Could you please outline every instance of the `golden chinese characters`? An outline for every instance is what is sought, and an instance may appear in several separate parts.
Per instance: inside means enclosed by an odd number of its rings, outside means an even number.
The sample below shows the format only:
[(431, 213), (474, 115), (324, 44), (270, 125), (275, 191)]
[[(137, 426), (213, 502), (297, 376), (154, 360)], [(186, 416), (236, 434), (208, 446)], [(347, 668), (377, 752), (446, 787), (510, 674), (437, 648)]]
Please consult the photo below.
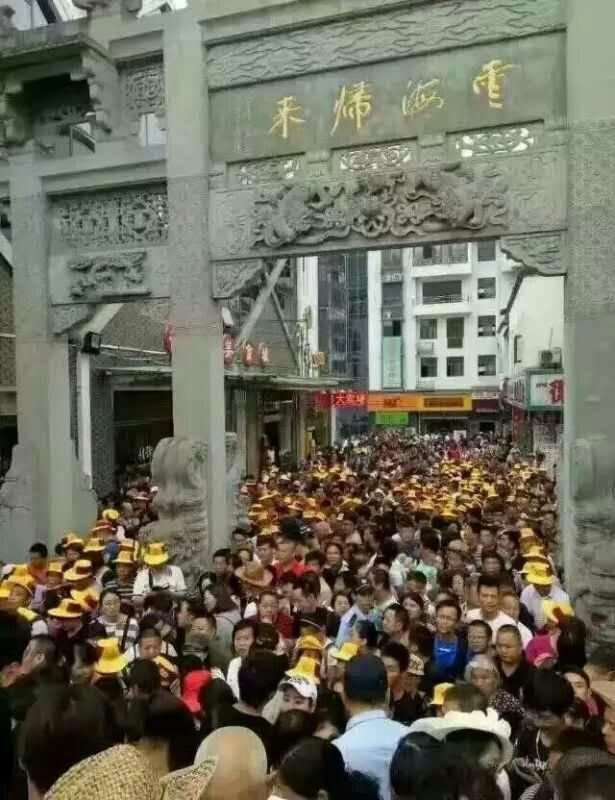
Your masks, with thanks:
[(402, 100), (402, 113), (407, 117), (413, 117), (431, 108), (443, 109), (446, 101), (439, 95), (441, 79), (433, 79), (423, 83), (410, 81), (408, 82), (407, 91)]
[(369, 90), (369, 83), (362, 81), (349, 87), (344, 84), (334, 106), (335, 121), (330, 134), (334, 134), (343, 120), (351, 120), (354, 124), (357, 131), (361, 129), (363, 124), (363, 120), (371, 114), (372, 108), (372, 95)]
[(305, 122), (303, 118), (297, 115), (303, 112), (302, 106), (298, 104), (294, 96), (286, 96), (277, 101), (277, 110), (273, 117), (273, 124), (269, 132), (271, 134), (278, 135), (284, 139), (288, 139), (291, 126), (295, 124), (301, 124)]
[(483, 65), (481, 72), (475, 78), (473, 82), (473, 90), (475, 94), (479, 95), (486, 91), (490, 107), (497, 109), (504, 109), (503, 87), (506, 74), (512, 69), (518, 66), (511, 63), (506, 63), (500, 59), (495, 59)]

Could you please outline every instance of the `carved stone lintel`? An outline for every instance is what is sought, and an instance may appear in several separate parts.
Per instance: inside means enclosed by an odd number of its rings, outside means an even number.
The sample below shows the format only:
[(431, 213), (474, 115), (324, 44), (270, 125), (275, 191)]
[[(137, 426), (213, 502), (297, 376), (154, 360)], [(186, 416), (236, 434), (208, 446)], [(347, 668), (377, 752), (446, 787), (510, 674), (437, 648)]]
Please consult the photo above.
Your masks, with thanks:
[(410, 171), (365, 175), (352, 182), (316, 181), (309, 184), (284, 185), (270, 190), (262, 189), (255, 199), (253, 237), (253, 245), (257, 247), (280, 248), (286, 245), (317, 245), (332, 239), (345, 239), (354, 233), (370, 240), (385, 236), (403, 239), (416, 235), (430, 235), (445, 231), (478, 231), (495, 226), (507, 227), (509, 215), (508, 186), (497, 171), (477, 178), (471, 168), (459, 162), (424, 165)]
[(146, 541), (161, 541), (166, 543), (175, 564), (182, 568), (187, 584), (192, 587), (207, 566), (208, 550), (207, 489), (206, 472), (207, 444), (184, 437), (171, 437), (160, 440), (156, 447), (152, 461), (152, 482), (159, 488), (154, 503), (159, 519), (147, 526), (141, 534)]
[(150, 294), (151, 290), (146, 281), (145, 265), (146, 251), (136, 251), (134, 252), (113, 252), (106, 255), (82, 256), (69, 260), (68, 267), (71, 273), (70, 288), (71, 297), (76, 301), (113, 299), (131, 296), (144, 296)]
[(237, 294), (249, 284), (259, 278), (265, 270), (265, 262), (259, 258), (245, 261), (229, 262), (213, 262), (213, 297), (219, 299), (232, 297)]
[(121, 74), (122, 79), (124, 107), (131, 115), (137, 116), (147, 113), (162, 114), (165, 107), (165, 94), (164, 67), (162, 61), (157, 61), (128, 66)]
[(514, 260), (522, 263), (529, 273), (537, 273), (547, 276), (565, 275), (567, 271), (566, 237), (564, 232), (558, 232), (523, 236), (513, 236), (503, 237), (500, 242), (501, 250)]

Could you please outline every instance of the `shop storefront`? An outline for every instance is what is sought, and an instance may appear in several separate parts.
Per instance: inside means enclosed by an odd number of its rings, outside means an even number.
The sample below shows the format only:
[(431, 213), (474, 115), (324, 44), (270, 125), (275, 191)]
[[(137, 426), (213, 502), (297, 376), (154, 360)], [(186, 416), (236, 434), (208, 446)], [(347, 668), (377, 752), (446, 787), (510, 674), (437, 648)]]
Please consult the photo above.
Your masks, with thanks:
[(548, 464), (553, 464), (557, 460), (563, 428), (563, 421), (565, 394), (565, 379), (563, 374), (558, 372), (548, 372), (538, 369), (529, 369), (506, 382), (503, 388), (504, 403), (510, 408), (513, 440), (525, 453), (540, 451), (544, 453)]
[(368, 395), (367, 407), (370, 414), (370, 425), (377, 426), (405, 428), (416, 434), (455, 433), (467, 433), (469, 420), (472, 410), (472, 394), (439, 394), (403, 393), (393, 394), (373, 392)]

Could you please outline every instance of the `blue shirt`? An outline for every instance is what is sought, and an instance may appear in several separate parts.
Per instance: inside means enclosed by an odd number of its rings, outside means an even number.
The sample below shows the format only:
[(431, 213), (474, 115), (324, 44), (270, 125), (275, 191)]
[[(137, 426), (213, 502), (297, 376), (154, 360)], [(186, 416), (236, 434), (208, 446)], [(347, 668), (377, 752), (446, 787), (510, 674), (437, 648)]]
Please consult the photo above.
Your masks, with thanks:
[(345, 733), (332, 743), (340, 750), (348, 769), (361, 772), (374, 778), (378, 781), (382, 800), (391, 800), (390, 779), (390, 763), (400, 740), (409, 733), (409, 728), (388, 718), (384, 710), (373, 710), (356, 715), (349, 720)]

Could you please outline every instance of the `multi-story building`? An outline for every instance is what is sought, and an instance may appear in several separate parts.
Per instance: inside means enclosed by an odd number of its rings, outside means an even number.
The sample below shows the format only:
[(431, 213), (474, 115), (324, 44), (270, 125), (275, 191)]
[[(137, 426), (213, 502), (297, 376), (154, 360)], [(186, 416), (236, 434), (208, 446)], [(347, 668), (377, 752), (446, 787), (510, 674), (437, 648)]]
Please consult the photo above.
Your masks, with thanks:
[(514, 284), (503, 310), (499, 330), (503, 364), (503, 392), (506, 430), (511, 432), (516, 443), (528, 452), (540, 450), (545, 453), (548, 463), (555, 463), (563, 430), (563, 419), (565, 396), (564, 366), (562, 357), (564, 334), (564, 277), (524, 276), (520, 274)]

